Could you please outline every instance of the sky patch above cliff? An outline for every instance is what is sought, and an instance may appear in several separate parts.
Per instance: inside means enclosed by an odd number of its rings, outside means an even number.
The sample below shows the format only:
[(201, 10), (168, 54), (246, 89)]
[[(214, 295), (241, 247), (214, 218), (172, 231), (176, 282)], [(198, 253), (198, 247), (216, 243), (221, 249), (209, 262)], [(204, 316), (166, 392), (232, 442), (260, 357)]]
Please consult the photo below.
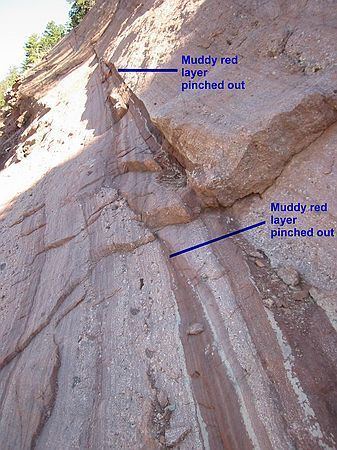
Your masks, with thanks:
[(23, 47), (29, 35), (35, 33), (39, 34), (43, 32), (48, 22), (52, 20), (59, 24), (67, 22), (70, 5), (66, 0), (54, 0), (46, 2), (46, 0), (35, 0), (32, 2), (29, 0), (0, 0), (0, 15), (1, 19), (0, 36), (0, 53), (1, 57), (0, 66), (0, 80), (4, 78), (11, 66), (20, 66), (24, 58), (24, 52)]

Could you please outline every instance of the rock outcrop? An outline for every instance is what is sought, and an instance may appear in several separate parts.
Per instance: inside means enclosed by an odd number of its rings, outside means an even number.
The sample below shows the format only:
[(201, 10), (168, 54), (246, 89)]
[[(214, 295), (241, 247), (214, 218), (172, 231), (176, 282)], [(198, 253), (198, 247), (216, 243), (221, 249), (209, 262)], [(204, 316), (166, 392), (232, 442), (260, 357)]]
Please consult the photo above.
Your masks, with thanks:
[[(0, 449), (149, 449), (168, 448), (193, 449), (334, 449), (337, 444), (336, 246), (335, 239), (271, 241), (262, 229), (170, 259), (170, 253), (266, 218), (270, 201), (329, 202), (329, 214), (311, 216), (309, 225), (336, 226), (337, 206), (335, 196), (336, 170), (337, 104), (335, 47), (337, 13), (332, 2), (301, 1), (239, 2), (208, 0), (98, 0), (78, 28), (61, 41), (41, 64), (14, 86), (12, 108), (5, 118), (0, 145), (0, 318), (1, 322), (0, 381)], [(180, 67), (182, 54), (239, 55), (240, 65), (210, 69), (210, 79), (246, 80), (248, 89), (234, 92), (181, 92), (179, 74), (118, 74), (118, 67)]]

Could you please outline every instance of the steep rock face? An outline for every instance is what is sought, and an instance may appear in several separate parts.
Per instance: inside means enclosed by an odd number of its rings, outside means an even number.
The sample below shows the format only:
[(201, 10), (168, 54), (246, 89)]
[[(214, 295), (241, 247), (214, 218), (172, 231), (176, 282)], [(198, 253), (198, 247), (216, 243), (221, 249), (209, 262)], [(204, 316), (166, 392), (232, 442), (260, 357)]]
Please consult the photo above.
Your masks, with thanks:
[[(232, 3), (211, 1), (99, 1), (82, 22), (16, 89), (14, 110), (6, 119), (2, 145), (4, 170), (0, 174), (1, 233), (0, 288), (1, 345), (0, 364), (0, 447), (5, 449), (114, 448), (250, 449), (336, 448), (336, 313), (334, 309), (336, 244), (332, 241), (309, 243), (295, 241), (273, 245), (261, 231), (169, 260), (169, 253), (251, 223), (267, 214), (269, 201), (304, 198), (330, 202), (330, 213), (325, 225), (336, 226), (336, 205), (332, 187), (335, 180), (336, 101), (333, 50), (335, 27), (333, 3), (302, 2)], [(181, 93), (177, 74), (119, 76), (116, 67), (176, 67), (183, 53), (200, 54), (238, 53), (241, 61), (237, 68), (226, 69), (226, 77), (245, 78), (250, 88), (244, 93)], [(289, 263), (300, 271), (299, 283), (291, 287), (277, 276), (277, 266)]]

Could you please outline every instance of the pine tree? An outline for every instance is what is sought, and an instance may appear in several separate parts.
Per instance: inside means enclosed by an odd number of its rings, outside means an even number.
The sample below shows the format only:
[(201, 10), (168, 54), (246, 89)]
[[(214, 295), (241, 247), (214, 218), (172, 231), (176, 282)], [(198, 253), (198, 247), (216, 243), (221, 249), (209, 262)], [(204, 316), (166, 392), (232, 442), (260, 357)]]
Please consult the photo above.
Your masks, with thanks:
[(42, 57), (42, 51), (40, 43), (40, 38), (38, 34), (32, 34), (28, 39), (24, 46), (25, 53), (26, 57), (23, 65), (25, 70), (26, 69), (32, 66), (38, 62)]
[(28, 69), (38, 63), (62, 38), (66, 33), (66, 27), (63, 25), (58, 25), (52, 21), (48, 23), (44, 32), (41, 36), (34, 34), (29, 37), (24, 47), (26, 56), (23, 66), (24, 69)]
[(72, 5), (69, 14), (71, 27), (74, 28), (80, 23), (83, 18), (95, 3), (95, 0), (68, 0)]
[(66, 27), (63, 25), (58, 25), (53, 21), (52, 21), (48, 23), (41, 39), (42, 43), (43, 46), (48, 49), (48, 51), (53, 47), (63, 38), (66, 33)]
[(6, 75), (5, 79), (0, 82), (0, 108), (2, 108), (6, 105), (5, 96), (6, 92), (10, 89), (16, 81), (20, 74), (19, 69), (15, 67), (11, 67), (9, 71), (7, 77)]

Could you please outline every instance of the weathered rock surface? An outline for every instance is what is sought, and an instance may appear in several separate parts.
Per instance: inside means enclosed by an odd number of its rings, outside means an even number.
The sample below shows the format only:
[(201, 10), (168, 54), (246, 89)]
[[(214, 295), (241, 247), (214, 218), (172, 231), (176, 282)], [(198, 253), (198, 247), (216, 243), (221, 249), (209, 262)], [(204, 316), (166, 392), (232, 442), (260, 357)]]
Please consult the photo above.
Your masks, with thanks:
[[(262, 229), (171, 259), (168, 254), (267, 217), (270, 200), (329, 201), (329, 215), (311, 217), (312, 222), (336, 228), (335, 159), (337, 129), (335, 52), (337, 12), (333, 2), (220, 2), (213, 0), (115, 1), (99, 0), (79, 27), (58, 45), (40, 65), (15, 87), (12, 112), (4, 118), (5, 131), (1, 138), (0, 207), (0, 449), (152, 449), (176, 447), (182, 449), (303, 449), (336, 448), (337, 360), (336, 323), (336, 240), (270, 241)], [(117, 74), (117, 67), (177, 67), (182, 54), (239, 54), (240, 65), (226, 69), (226, 79), (246, 79), (248, 90), (234, 93), (181, 93), (177, 74)], [(291, 266), (302, 276), (298, 289), (279, 280), (276, 268)], [(202, 324), (202, 329), (187, 332), (192, 324)], [(210, 78), (224, 77), (215, 68)]]
[(298, 272), (292, 267), (280, 267), (277, 269), (277, 273), (283, 282), (284, 281), (287, 285), (291, 286), (295, 286), (298, 285), (300, 280)]
[(187, 334), (190, 335), (196, 335), (200, 334), (204, 331), (204, 327), (203, 324), (199, 323), (195, 323), (191, 325), (190, 325), (187, 330)]

